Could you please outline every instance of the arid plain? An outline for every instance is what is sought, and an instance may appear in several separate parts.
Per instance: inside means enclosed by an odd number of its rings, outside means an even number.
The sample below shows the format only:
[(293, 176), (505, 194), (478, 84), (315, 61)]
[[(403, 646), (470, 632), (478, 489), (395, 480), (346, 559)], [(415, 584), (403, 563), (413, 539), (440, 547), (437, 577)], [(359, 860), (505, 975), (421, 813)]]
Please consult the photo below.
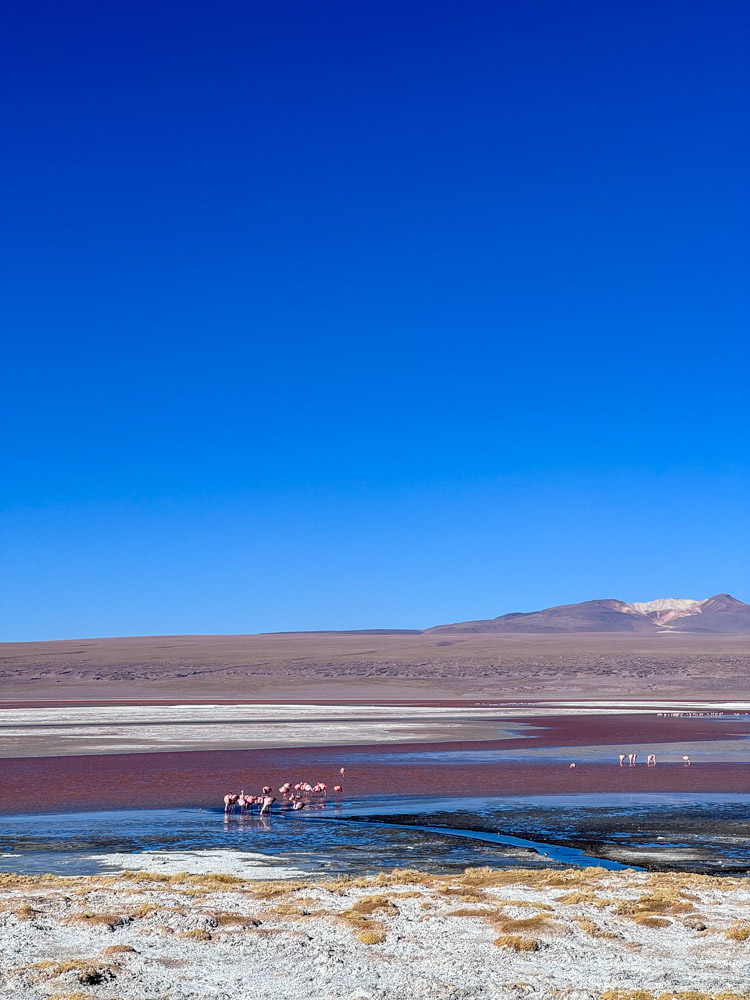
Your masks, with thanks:
[(246, 700), (342, 702), (399, 701), (413, 702), (490, 699), (693, 698), (745, 699), (750, 693), (750, 636), (690, 633), (454, 634), (371, 631), (338, 633), (326, 632), (220, 636), (171, 636), (8, 643), (0, 645), (0, 699), (5, 702), (163, 700), (197, 701)]

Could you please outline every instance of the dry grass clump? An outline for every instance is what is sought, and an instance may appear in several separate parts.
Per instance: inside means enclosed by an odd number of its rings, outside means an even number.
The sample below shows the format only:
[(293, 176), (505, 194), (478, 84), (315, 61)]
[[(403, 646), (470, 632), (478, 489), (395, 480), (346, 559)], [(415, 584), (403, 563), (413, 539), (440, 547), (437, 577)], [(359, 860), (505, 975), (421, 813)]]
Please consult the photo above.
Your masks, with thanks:
[(47, 998), (47, 1000), (93, 1000), (95, 994), (79, 992), (74, 992), (72, 993), (57, 993)]
[(577, 924), (583, 932), (592, 937), (604, 939), (619, 939), (623, 936), (615, 932), (609, 931), (602, 928), (593, 921), (586, 917), (582, 916), (576, 916), (571, 919)]
[(354, 936), (358, 942), (368, 945), (373, 945), (382, 943), (386, 938), (386, 930), (381, 927), (370, 927), (360, 931)]
[(487, 894), (483, 889), (470, 885), (448, 885), (439, 887), (438, 891), (441, 895), (450, 897), (457, 896), (463, 901), (469, 902), (487, 899)]
[(531, 932), (551, 932), (556, 933), (561, 930), (561, 926), (547, 916), (538, 914), (527, 918), (515, 919), (499, 913), (491, 919), (493, 926), (498, 930), (508, 934), (525, 934)]
[(518, 952), (530, 952), (539, 950), (541, 943), (538, 939), (532, 938), (524, 938), (517, 935), (507, 934), (500, 936), (494, 940), (493, 944), (498, 947), (506, 947)]
[(545, 912), (537, 914), (524, 918), (513, 918), (504, 913), (499, 909), (489, 909), (474, 907), (464, 907), (449, 912), (445, 915), (451, 917), (469, 917), (478, 918), (489, 924), (494, 929), (508, 936), (515, 936), (526, 935), (530, 933), (545, 933), (559, 934), (563, 928)]
[(287, 886), (282, 883), (262, 883), (247, 890), (248, 894), (259, 900), (267, 900), (272, 899), (289, 894), (292, 890)]
[(62, 962), (44, 961), (25, 966), (17, 971), (40, 973), (40, 979), (55, 979), (69, 972), (77, 973), (79, 982), (87, 986), (97, 986), (101, 983), (105, 983), (115, 978), (119, 966), (103, 964), (91, 958), (66, 958)]
[(671, 921), (665, 918), (665, 914), (674, 915), (694, 913), (694, 906), (680, 889), (666, 887), (653, 892), (644, 894), (636, 900), (617, 900), (613, 912), (617, 915), (630, 917), (634, 922), (643, 926), (654, 927), (665, 927), (670, 925)]
[(122, 954), (137, 954), (136, 949), (128, 945), (120, 944), (122, 945), (114, 945), (106, 947), (99, 952), (99, 957), (110, 957)]
[(269, 912), (275, 914), (285, 916), (306, 916), (310, 914), (309, 910), (302, 906), (293, 904), (280, 904), (271, 908)]
[(117, 914), (107, 913), (82, 912), (65, 919), (65, 923), (78, 923), (90, 926), (98, 926), (105, 927), (111, 931), (129, 922), (131, 918), (122, 916)]
[(671, 926), (672, 921), (663, 917), (654, 916), (647, 914), (636, 914), (632, 919), (636, 924), (652, 928), (659, 928)]
[(364, 897), (359, 900), (341, 915), (344, 916), (352, 915), (363, 916), (369, 916), (376, 912), (386, 916), (393, 916), (398, 915), (399, 911), (397, 906), (387, 897), (382, 895), (374, 895), (376, 896)]
[(48, 971), (50, 978), (56, 978), (70, 972), (75, 972), (80, 983), (86, 985), (98, 985), (113, 980), (119, 968), (115, 965), (97, 963), (95, 960), (69, 959), (58, 963), (52, 962), (38, 963), (28, 968), (44, 968)]
[(30, 919), (39, 912), (35, 910), (27, 903), (23, 903), (18, 909), (14, 911), (16, 918), (20, 921), (26, 921)]
[(602, 994), (602, 1000), (654, 1000), (654, 992), (644, 989), (633, 989), (615, 988), (606, 990)]
[(179, 934), (179, 938), (204, 942), (209, 942), (212, 940), (212, 936), (207, 930), (200, 928), (196, 928)]
[(585, 904), (600, 909), (609, 905), (610, 900), (596, 893), (585, 890), (574, 890), (556, 898), (556, 902), (568, 905), (572, 905)]
[(215, 920), (218, 926), (231, 926), (256, 927), (261, 925), (261, 921), (257, 918), (236, 913), (230, 912), (217, 912), (215, 911), (208, 915)]
[(724, 937), (730, 940), (741, 942), (747, 941), (750, 937), (750, 923), (740, 922), (736, 922), (724, 931)]

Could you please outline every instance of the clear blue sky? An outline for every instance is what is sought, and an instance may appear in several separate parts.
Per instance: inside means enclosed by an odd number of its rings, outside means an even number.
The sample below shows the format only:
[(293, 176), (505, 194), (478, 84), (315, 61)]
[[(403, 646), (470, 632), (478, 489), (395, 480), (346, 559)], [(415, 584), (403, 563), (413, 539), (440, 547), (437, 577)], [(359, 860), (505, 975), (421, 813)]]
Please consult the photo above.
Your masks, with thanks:
[(28, 2), (8, 8), (3, 47), (6, 150), (0, 181), (5, 192), (2, 577), (1, 638), (24, 640), (105, 635), (423, 626), (599, 597), (705, 596), (724, 589), (750, 602), (748, 83), (749, 6), (743, 2), (422, 2), (320, 2)]

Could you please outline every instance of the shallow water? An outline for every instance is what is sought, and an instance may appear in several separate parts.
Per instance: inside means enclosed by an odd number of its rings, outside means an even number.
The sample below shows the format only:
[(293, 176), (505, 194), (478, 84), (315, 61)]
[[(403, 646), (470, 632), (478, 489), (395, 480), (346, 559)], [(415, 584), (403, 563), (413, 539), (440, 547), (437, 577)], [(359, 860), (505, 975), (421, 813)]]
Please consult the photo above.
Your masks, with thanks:
[(290, 863), (307, 872), (361, 874), (401, 866), (444, 872), (481, 864), (493, 867), (543, 867), (567, 864), (666, 868), (717, 873), (750, 873), (750, 795), (556, 795), (497, 797), (365, 797), (340, 805), (329, 803), (325, 809), (299, 813), (279, 811), (264, 820), (254, 816), (225, 818), (221, 811), (201, 809), (130, 810), (0, 817), (0, 871), (47, 872), (72, 875), (104, 872), (109, 866), (93, 856), (150, 851), (243, 850), (264, 855), (270, 863)]

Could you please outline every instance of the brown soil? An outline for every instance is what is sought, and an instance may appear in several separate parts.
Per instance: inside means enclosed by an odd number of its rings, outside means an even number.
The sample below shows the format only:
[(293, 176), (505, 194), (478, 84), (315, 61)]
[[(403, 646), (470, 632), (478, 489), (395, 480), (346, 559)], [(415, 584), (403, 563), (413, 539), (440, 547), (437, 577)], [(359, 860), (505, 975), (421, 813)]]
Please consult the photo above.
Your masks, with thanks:
[(638, 635), (594, 633), (575, 635), (293, 633), (243, 636), (174, 636), (76, 640), (38, 643), (7, 643), (0, 645), (0, 689), (6, 702), (184, 700), (409, 701), (499, 698), (709, 697), (732, 698), (750, 696), (750, 637), (685, 634)]

